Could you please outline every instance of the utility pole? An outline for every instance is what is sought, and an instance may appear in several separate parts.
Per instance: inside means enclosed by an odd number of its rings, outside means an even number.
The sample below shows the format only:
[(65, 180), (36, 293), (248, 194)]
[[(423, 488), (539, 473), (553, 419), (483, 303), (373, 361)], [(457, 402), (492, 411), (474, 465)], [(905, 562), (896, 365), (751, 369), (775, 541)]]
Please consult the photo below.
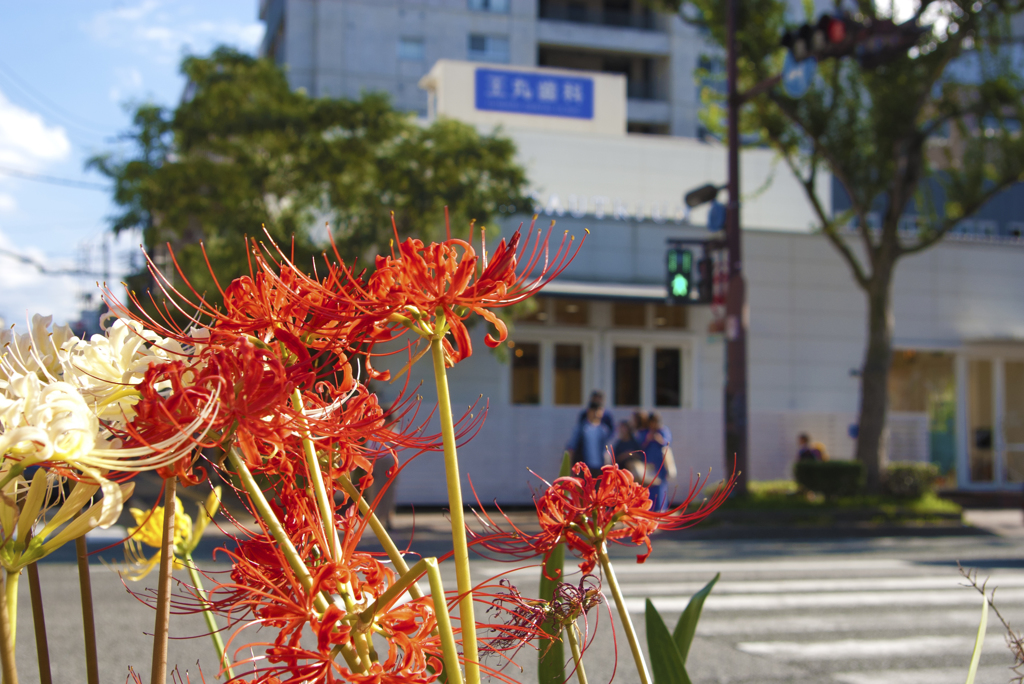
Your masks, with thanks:
[(728, 284), (725, 333), (726, 340), (724, 409), (725, 455), (726, 472), (731, 472), (733, 467), (740, 473), (734, 491), (741, 496), (747, 492), (748, 468), (748, 435), (747, 358), (746, 344), (747, 314), (745, 284), (742, 265), (739, 180), (739, 111), (742, 101), (738, 92), (737, 55), (737, 43), (738, 0), (727, 0), (727, 100), (728, 176), (727, 181), (728, 199), (725, 228), (728, 264)]

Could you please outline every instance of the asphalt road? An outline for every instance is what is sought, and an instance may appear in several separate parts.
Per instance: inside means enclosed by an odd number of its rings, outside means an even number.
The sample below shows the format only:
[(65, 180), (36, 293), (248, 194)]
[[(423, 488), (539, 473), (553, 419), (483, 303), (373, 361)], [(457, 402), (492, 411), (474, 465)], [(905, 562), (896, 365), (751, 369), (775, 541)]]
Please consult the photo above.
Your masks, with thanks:
[[(1011, 622), (1024, 628), (1024, 530), (1013, 515), (1001, 535), (782, 540), (715, 540), (656, 539), (654, 556), (641, 566), (629, 552), (619, 552), (616, 567), (641, 637), (644, 641), (643, 598), (650, 595), (672, 627), (691, 593), (720, 571), (723, 576), (707, 603), (687, 665), (693, 684), (730, 683), (944, 684), (964, 681), (980, 614), (980, 598), (974, 590), (960, 586), (956, 560), (990, 578), (990, 586), (999, 586), (996, 603)], [(130, 664), (148, 681), (153, 612), (127, 591), (112, 566), (96, 564), (91, 574), (97, 606), (102, 682), (124, 682)], [(85, 682), (77, 576), (71, 563), (53, 562), (41, 565), (54, 682)], [(591, 684), (610, 681), (614, 669), (616, 683), (638, 682), (621, 628), (614, 644), (606, 611), (593, 618), (596, 637), (584, 657)], [(1002, 626), (991, 616), (978, 683), (1010, 682), (1012, 659), (1004, 643)], [(170, 659), (196, 682), (200, 665), (210, 683), (216, 670), (212, 649), (205, 637), (173, 641)], [(19, 603), (18, 658), (22, 682), (38, 682), (27, 581), (21, 582)], [(523, 670), (507, 665), (502, 674), (517, 681), (535, 682), (535, 651), (523, 650), (517, 659)], [(201, 635), (206, 629), (198, 616), (172, 616), (172, 634)], [(529, 568), (510, 577), (525, 596), (535, 592), (539, 570)], [(481, 581), (510, 567), (483, 560), (474, 563), (474, 579)], [(443, 565), (447, 589), (456, 586), (450, 564)], [(131, 587), (136, 591), (155, 584), (151, 578)]]

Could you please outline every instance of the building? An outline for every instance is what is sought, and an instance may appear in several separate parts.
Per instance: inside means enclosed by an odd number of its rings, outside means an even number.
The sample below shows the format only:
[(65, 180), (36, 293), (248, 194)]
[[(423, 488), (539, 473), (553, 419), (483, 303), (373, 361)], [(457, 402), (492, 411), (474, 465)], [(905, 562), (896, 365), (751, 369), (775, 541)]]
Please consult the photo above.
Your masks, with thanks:
[[(476, 354), (450, 371), (454, 407), (487, 406), (488, 417), (478, 437), (459, 453), (482, 501), (528, 502), (538, 477), (553, 478), (564, 445), (590, 391), (603, 389), (618, 420), (638, 409), (657, 409), (675, 436), (673, 447), (682, 473), (724, 475), (722, 414), (723, 346), (713, 307), (666, 305), (665, 241), (711, 239), (704, 210), (685, 211), (680, 196), (692, 187), (725, 181), (725, 149), (693, 138), (639, 135), (629, 75), (552, 66), (532, 67), (510, 57), (508, 65), (446, 57), (404, 71), (397, 57), (377, 81), (340, 68), (336, 73), (308, 61), (319, 50), (309, 31), (329, 36), (328, 26), (385, 26), (354, 18), (418, 12), (406, 25), (423, 27), (423, 37), (458, 29), (468, 38), (497, 21), (537, 49), (547, 5), (489, 2), (450, 5), (451, 22), (429, 25), (447, 4), (424, 6), (316, 0), (263, 3), (261, 10), (270, 29), (264, 50), (289, 66), (294, 84), (320, 94), (354, 94), (352, 89), (419, 83), (423, 94), (399, 93), (428, 116), (453, 116), (489, 131), (497, 124), (515, 141), (532, 183), (534, 207), (508, 207), (500, 229), (507, 236), (532, 213), (579, 237), (590, 231), (579, 257), (538, 299), (539, 310), (516, 324), (502, 360), (484, 349), (482, 323), (473, 330)], [(900, 262), (895, 283), (896, 351), (892, 373), (889, 451), (893, 460), (936, 461), (962, 490), (1018, 490), (1024, 482), (1024, 278), (1018, 206), (1024, 206), (1018, 189), (1000, 198), (941, 245)], [(867, 307), (844, 262), (823, 236), (813, 233), (814, 219), (800, 186), (768, 150), (742, 152), (744, 248), (749, 307), (750, 478), (763, 480), (789, 477), (800, 431), (824, 442), (833, 458), (852, 458)], [(446, 495), (436, 453), (412, 461), (399, 479), (400, 502), (443, 505)], [(356, 55), (366, 41), (401, 45), (405, 23), (385, 37), (366, 29), (346, 54)], [(819, 192), (840, 208), (845, 200), (823, 175)], [(428, 368), (412, 372), (429, 403), (433, 394)], [(561, 27), (600, 34), (609, 26)]]
[(629, 131), (687, 136), (697, 136), (699, 95), (693, 76), (701, 54), (708, 51), (699, 33), (674, 15), (653, 12), (637, 0), (439, 0), (429, 3), (406, 0), (261, 0), (259, 14), (267, 28), (260, 52), (286, 67), (293, 87), (306, 89), (313, 96), (358, 97), (363, 90), (388, 92), (398, 108), (426, 114), (428, 97), (416, 84), (439, 59), (464, 60), (531, 67), (542, 66), (625, 75)]

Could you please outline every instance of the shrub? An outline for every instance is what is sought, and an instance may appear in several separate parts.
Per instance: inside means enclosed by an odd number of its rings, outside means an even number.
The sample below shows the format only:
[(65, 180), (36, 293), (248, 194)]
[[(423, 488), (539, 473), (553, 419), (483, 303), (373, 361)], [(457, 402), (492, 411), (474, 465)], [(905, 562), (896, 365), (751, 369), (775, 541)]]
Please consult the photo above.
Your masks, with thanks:
[(882, 484), (884, 493), (894, 497), (908, 499), (915, 499), (922, 496), (931, 489), (939, 474), (937, 466), (931, 463), (909, 462), (892, 462), (887, 469)]
[(794, 465), (794, 474), (796, 482), (806, 489), (823, 495), (829, 498), (844, 496), (851, 496), (857, 494), (863, 485), (864, 471), (862, 464), (855, 461), (800, 461)]

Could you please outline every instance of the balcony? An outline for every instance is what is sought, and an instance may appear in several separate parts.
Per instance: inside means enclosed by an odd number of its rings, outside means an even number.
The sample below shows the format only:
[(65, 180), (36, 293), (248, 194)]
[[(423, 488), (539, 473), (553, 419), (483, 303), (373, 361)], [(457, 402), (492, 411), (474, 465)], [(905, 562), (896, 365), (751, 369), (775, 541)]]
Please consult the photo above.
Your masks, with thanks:
[(612, 27), (637, 29), (647, 31), (665, 31), (663, 20), (655, 13), (645, 9), (634, 11), (630, 9), (589, 6), (580, 2), (558, 3), (547, 0), (540, 0), (538, 8), (538, 18), (557, 21)]

